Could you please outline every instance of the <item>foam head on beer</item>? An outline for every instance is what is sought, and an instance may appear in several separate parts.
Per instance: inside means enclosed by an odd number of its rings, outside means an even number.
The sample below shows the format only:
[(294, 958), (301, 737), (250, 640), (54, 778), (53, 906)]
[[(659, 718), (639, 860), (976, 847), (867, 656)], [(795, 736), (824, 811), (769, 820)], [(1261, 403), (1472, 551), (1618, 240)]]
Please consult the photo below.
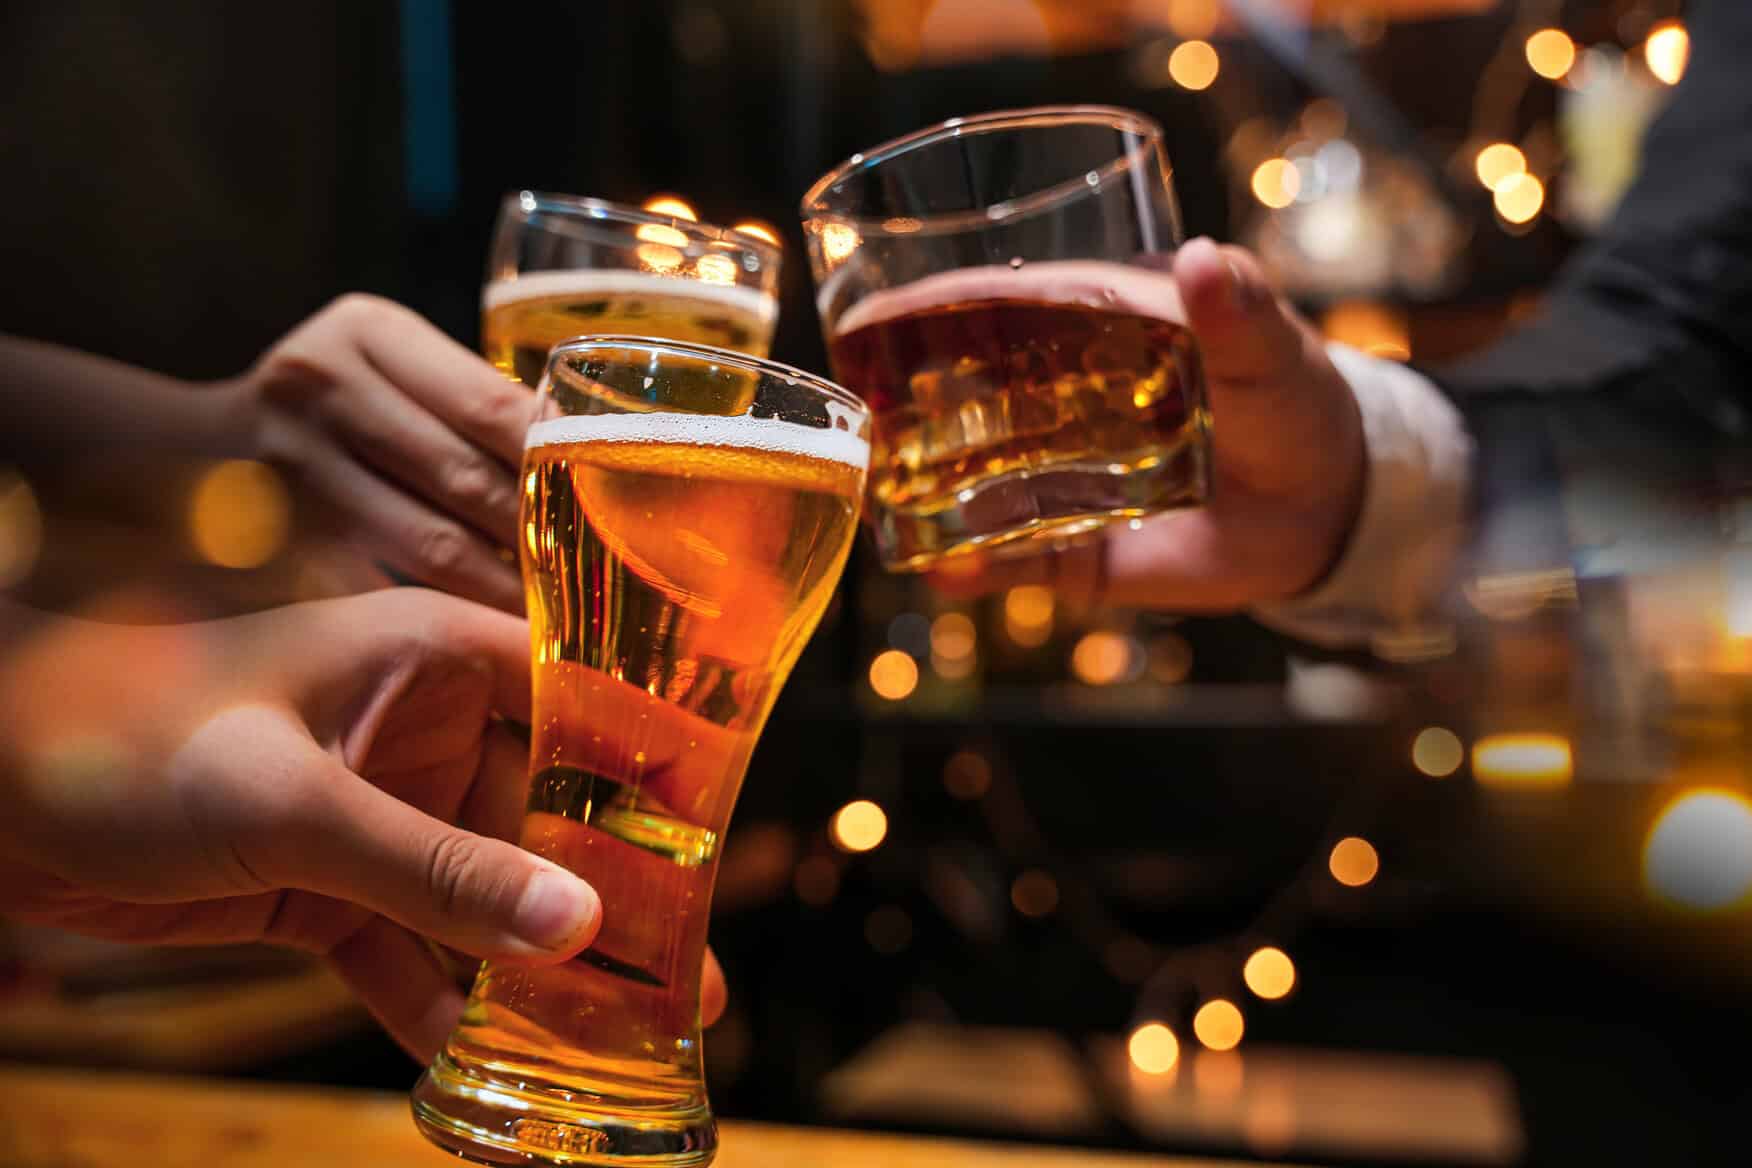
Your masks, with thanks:
[(762, 357), (769, 350), (777, 313), (776, 296), (763, 288), (712, 282), (688, 276), (635, 270), (563, 270), (529, 272), (495, 280), (484, 287), (482, 299), (482, 334), (484, 355), (501, 371), (531, 387), (538, 383), (550, 349), (560, 342), (585, 334), (632, 334), (712, 345)]

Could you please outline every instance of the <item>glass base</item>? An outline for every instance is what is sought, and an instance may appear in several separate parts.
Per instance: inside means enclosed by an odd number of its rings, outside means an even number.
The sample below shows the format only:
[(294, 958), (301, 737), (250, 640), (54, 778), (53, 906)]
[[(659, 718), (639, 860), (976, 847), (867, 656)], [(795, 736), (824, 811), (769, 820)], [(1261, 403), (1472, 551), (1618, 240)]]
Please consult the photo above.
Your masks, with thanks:
[(419, 1081), (411, 1095), (415, 1124), (431, 1142), (465, 1159), (488, 1165), (532, 1165), (549, 1164), (647, 1166), (654, 1168), (689, 1168), (710, 1164), (717, 1151), (717, 1124), (705, 1104), (655, 1110), (647, 1103), (622, 1105), (611, 1095), (559, 1089), (540, 1090), (526, 1080), (504, 1081), (463, 1069), (442, 1053)]
[(875, 531), (882, 564), (888, 571), (917, 572), (931, 570), (948, 558), (979, 552), (999, 556), (1035, 554), (1041, 542), (1064, 540), (1099, 530), (1109, 524), (1203, 504), (1209, 492), (1206, 446), (1201, 433), (1187, 441), (1132, 463), (1080, 461), (1039, 470), (1019, 470), (985, 480), (927, 508), (877, 510)]

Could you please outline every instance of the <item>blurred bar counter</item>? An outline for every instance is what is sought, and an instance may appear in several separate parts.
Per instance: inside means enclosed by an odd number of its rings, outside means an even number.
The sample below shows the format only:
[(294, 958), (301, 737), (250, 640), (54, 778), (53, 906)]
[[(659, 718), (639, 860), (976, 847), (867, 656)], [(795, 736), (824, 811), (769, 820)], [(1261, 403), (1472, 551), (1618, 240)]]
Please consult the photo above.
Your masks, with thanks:
[[(256, 1166), (327, 1168), (344, 1164), (369, 1164), (377, 1168), (454, 1164), (459, 1161), (429, 1145), (414, 1131), (404, 1096), (391, 1093), (252, 1086), (209, 1080), (0, 1067), (0, 1162), (11, 1168), (162, 1168)], [(723, 1124), (719, 1168), (995, 1168), (1024, 1162), (1039, 1168), (1217, 1168), (1212, 1162), (794, 1127), (731, 1121)]]

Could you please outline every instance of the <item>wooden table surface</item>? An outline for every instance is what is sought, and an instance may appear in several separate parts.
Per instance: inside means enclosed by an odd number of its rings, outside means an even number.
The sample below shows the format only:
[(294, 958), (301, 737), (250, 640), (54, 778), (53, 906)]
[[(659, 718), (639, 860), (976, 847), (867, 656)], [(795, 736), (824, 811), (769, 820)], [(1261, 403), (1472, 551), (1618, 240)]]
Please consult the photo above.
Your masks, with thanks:
[[(405, 1097), (392, 1094), (11, 1065), (0, 1067), (0, 1164), (8, 1168), (245, 1168), (443, 1168), (459, 1161), (427, 1144), (413, 1128)], [(718, 1168), (1124, 1168), (1219, 1168), (1208, 1161), (960, 1141), (728, 1121), (723, 1124)], [(1231, 1159), (1220, 1168), (1246, 1168)]]

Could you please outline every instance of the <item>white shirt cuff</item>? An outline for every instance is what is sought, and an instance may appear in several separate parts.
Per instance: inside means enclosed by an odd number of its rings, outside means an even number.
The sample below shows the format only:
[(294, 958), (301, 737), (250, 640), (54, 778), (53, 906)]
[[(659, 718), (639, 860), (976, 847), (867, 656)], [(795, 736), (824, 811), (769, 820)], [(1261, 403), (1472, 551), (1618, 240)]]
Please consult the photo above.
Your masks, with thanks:
[(1254, 614), (1263, 624), (1297, 638), (1330, 648), (1367, 647), (1386, 659), (1411, 660), (1443, 655), (1453, 644), (1452, 627), (1435, 609), (1448, 584), (1464, 538), (1474, 445), (1456, 408), (1428, 379), (1405, 366), (1370, 356), (1342, 344), (1328, 343), (1327, 353), (1354, 393), (1363, 425), (1368, 466), (1363, 501), (1347, 547), (1329, 576), (1312, 591), (1288, 601), (1256, 609)]

